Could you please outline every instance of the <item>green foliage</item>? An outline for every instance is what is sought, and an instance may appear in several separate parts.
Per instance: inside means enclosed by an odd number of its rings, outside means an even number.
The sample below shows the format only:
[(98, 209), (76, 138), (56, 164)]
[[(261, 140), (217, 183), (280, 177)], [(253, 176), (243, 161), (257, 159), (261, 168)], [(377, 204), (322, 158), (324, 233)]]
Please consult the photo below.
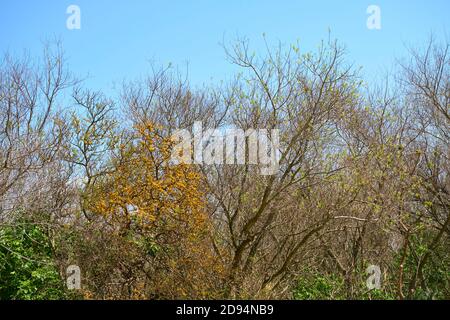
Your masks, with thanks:
[(334, 275), (313, 275), (309, 277), (303, 277), (298, 280), (296, 288), (293, 291), (293, 295), (294, 299), (299, 300), (318, 300), (339, 299), (343, 299), (344, 297), (338, 295), (343, 285), (343, 280), (341, 277)]
[(367, 291), (362, 295), (361, 299), (366, 300), (396, 300), (396, 293), (383, 286), (381, 289), (374, 289)]
[[(438, 246), (432, 251), (430, 251), (431, 256), (427, 263), (423, 267), (421, 277), (417, 281), (417, 286), (410, 299), (448, 299), (450, 295), (448, 288), (450, 284), (450, 257), (448, 254), (449, 242), (447, 241)], [(432, 240), (434, 235), (429, 232), (425, 231), (420, 234), (412, 236), (410, 240), (411, 244), (407, 253), (404, 265), (405, 279), (410, 279), (417, 273), (417, 269), (419, 262), (429, 250), (428, 245)], [(406, 280), (403, 284), (404, 288), (408, 288), (409, 283)], [(395, 262), (398, 266), (399, 261)]]
[(64, 287), (64, 283), (52, 259), (53, 253), (48, 237), (39, 226), (31, 224), (20, 223), (15, 226), (2, 227), (0, 230), (0, 300), (6, 300), (15, 299), (28, 300), (51, 299), (62, 299), (66, 297)]

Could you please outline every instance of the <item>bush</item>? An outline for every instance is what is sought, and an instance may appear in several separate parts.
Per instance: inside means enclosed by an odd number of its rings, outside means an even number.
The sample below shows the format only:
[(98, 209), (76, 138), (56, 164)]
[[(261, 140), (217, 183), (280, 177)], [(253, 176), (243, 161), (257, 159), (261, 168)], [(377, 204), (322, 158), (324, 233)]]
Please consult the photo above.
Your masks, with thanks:
[(16, 225), (0, 228), (0, 300), (7, 300), (13, 299), (28, 300), (51, 299), (64, 299), (66, 296), (63, 280), (60, 275), (57, 268), (52, 259), (53, 255), (51, 245), (48, 237), (39, 226), (25, 223), (20, 223)]
[(333, 275), (314, 275), (307, 277), (303, 277), (298, 280), (296, 288), (293, 291), (293, 295), (294, 299), (299, 300), (319, 300), (338, 299), (342, 299), (345, 297), (341, 297), (339, 292), (343, 285), (343, 280), (339, 276)]

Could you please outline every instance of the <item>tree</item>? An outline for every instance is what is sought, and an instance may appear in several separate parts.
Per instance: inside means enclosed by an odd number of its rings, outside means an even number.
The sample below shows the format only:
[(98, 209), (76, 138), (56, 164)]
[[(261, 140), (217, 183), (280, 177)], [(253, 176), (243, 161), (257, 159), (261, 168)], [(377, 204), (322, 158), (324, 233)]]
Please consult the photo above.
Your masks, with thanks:
[(174, 141), (159, 134), (158, 128), (150, 123), (137, 127), (129, 144), (119, 146), (117, 153), (121, 156), (110, 159), (114, 171), (102, 177), (100, 182), (92, 189), (87, 204), (87, 211), (102, 216), (110, 232), (115, 235), (133, 251), (135, 255), (131, 260), (129, 254), (123, 254), (124, 259), (120, 259), (120, 265), (129, 265), (134, 262), (133, 269), (121, 269), (121, 276), (125, 282), (132, 278), (136, 281), (129, 287), (129, 293), (138, 290), (143, 297), (155, 296), (161, 298), (190, 297), (205, 297), (217, 294), (220, 269), (209, 241), (210, 222), (205, 210), (205, 201), (201, 185), (202, 181), (201, 176), (194, 168), (187, 165), (173, 165), (169, 163)]

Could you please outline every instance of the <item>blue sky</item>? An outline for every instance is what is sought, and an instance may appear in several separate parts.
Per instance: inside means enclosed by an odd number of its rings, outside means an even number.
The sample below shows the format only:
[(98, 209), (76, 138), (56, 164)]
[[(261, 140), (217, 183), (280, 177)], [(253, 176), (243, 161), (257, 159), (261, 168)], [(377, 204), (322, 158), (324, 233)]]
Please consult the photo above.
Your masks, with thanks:
[[(314, 50), (322, 39), (326, 39), (330, 28), (332, 36), (347, 46), (349, 61), (364, 67), (365, 77), (369, 82), (375, 73), (389, 69), (397, 58), (405, 55), (404, 45), (421, 45), (433, 31), (438, 39), (450, 38), (450, 0), (369, 0), (314, 0), (279, 1), (251, 0), (242, 1), (226, 0), (176, 0), (163, 1), (145, 0), (41, 0), (37, 1), (15, 0), (0, 0), (0, 51), (17, 54), (26, 49), (33, 55), (41, 54), (42, 41), (56, 37), (62, 40), (71, 70), (80, 76), (91, 75), (87, 83), (95, 89), (101, 89), (108, 93), (113, 91), (114, 82), (119, 83), (125, 79), (134, 79), (146, 73), (149, 69), (151, 60), (163, 65), (170, 63), (183, 69), (189, 62), (189, 77), (194, 85), (229, 79), (235, 70), (226, 60), (224, 51), (220, 44), (224, 40), (229, 43), (238, 36), (248, 37), (256, 53), (263, 48), (263, 32), (271, 43), (279, 41), (287, 45), (299, 40), (301, 50)], [(66, 26), (66, 8), (73, 3), (81, 8), (81, 30), (68, 30)], [(369, 30), (366, 26), (367, 15), (366, 10), (371, 3), (381, 8), (381, 30)]]

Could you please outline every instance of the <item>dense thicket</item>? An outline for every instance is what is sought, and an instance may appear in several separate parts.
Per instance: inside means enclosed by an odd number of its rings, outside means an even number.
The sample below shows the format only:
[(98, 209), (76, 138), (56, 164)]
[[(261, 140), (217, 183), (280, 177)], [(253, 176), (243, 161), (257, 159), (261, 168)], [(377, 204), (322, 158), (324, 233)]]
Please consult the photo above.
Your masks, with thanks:
[[(431, 42), (398, 63), (393, 76), (387, 75), (381, 84), (365, 84), (355, 68), (346, 62), (344, 49), (334, 41), (323, 42), (317, 52), (305, 53), (298, 47), (272, 49), (259, 55), (251, 54), (246, 41), (241, 41), (227, 49), (228, 59), (242, 70), (228, 85), (195, 89), (170, 69), (157, 70), (144, 79), (124, 84), (117, 100), (86, 88), (67, 71), (60, 46), (49, 46), (41, 59), (4, 57), (0, 67), (0, 299), (170, 299), (185, 298), (402, 299), (450, 299), (450, 139), (450, 64), (449, 45)], [(191, 128), (195, 121), (201, 121), (204, 128), (279, 129), (279, 167), (273, 175), (261, 175), (258, 165), (208, 165), (168, 164), (175, 142), (170, 135), (178, 128)], [(67, 266), (78, 265), (81, 271), (81, 290), (69, 291), (65, 286)], [(373, 264), (381, 269), (381, 288), (368, 289), (366, 268)]]

